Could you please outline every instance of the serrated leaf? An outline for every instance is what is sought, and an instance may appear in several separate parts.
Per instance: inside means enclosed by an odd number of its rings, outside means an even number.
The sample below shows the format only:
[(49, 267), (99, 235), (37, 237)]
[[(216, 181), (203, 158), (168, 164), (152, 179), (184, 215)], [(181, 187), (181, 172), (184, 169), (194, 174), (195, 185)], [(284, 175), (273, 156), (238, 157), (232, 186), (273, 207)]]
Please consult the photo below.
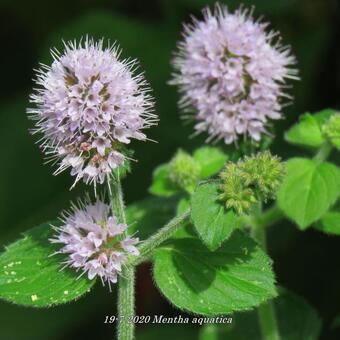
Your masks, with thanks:
[(340, 212), (330, 211), (331, 212), (327, 212), (321, 219), (320, 222), (315, 225), (315, 228), (323, 232), (330, 234), (336, 235), (340, 235)]
[[(281, 288), (279, 291), (280, 295), (273, 301), (277, 319), (280, 337), (283, 340), (318, 340), (321, 330), (322, 322), (315, 309), (299, 296)], [(258, 312), (255, 310), (243, 313), (234, 314), (232, 325), (215, 325), (215, 339), (218, 340), (263, 340), (262, 334), (259, 325)], [(208, 337), (203, 337), (206, 329), (202, 328), (200, 336), (200, 340), (208, 340)]]
[(51, 256), (60, 246), (50, 243), (48, 239), (52, 236), (53, 232), (52, 228), (47, 223), (36, 227), (24, 233), (24, 237), (7, 247), (5, 252), (0, 255), (0, 298), (17, 304), (35, 307), (47, 307), (52, 305), (61, 304), (78, 298), (90, 290), (96, 280), (89, 281), (85, 275), (79, 278), (79, 274), (73, 269), (67, 268), (60, 270), (65, 257), (61, 255), (57, 255)]
[(335, 165), (326, 162), (322, 163), (318, 163), (312, 160), (301, 158), (294, 158), (286, 162), (286, 175), (282, 185), (278, 193), (278, 204), (285, 215), (294, 221), (303, 230), (310, 226), (314, 222), (321, 218), (335, 202), (340, 193), (340, 171)]
[(191, 207), (192, 209), (191, 218), (196, 229), (200, 237), (206, 246), (211, 250), (216, 250), (231, 234), (239, 225), (239, 219), (233, 210), (226, 210), (222, 202), (219, 201), (218, 197), (219, 195), (217, 183), (204, 183), (206, 184), (199, 185), (191, 197)]
[(163, 164), (159, 166), (154, 170), (153, 175), (152, 183), (149, 189), (149, 192), (155, 195), (159, 196), (168, 197), (173, 195), (177, 193), (178, 192), (178, 188), (177, 188), (173, 185), (169, 179), (168, 174), (168, 164)]
[(285, 133), (285, 139), (290, 143), (300, 145), (304, 145), (312, 147), (320, 147), (325, 141), (323, 136), (321, 130), (320, 126), (316, 118), (312, 114), (307, 113), (301, 117), (300, 121), (291, 128)]
[(217, 251), (211, 252), (197, 239), (192, 238), (172, 240), (155, 251), (154, 274), (157, 285), (166, 298), (179, 308), (196, 313), (206, 315), (219, 315), (253, 308), (276, 295), (274, 274), (272, 268), (270, 259), (257, 244), (254, 240), (238, 229)]
[(198, 149), (194, 152), (193, 157), (201, 166), (201, 178), (207, 178), (218, 173), (223, 167), (228, 158), (228, 156), (222, 152), (219, 148), (205, 146), (207, 147), (202, 147)]

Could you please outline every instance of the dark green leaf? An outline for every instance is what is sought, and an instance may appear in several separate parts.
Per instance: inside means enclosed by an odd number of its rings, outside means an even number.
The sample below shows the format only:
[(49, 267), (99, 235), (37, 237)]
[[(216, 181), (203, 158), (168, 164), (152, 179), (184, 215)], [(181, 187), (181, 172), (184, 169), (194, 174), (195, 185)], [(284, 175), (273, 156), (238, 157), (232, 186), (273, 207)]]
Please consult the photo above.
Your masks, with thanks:
[(152, 234), (165, 225), (169, 220), (175, 216), (177, 201), (176, 197), (169, 198), (155, 197), (149, 197), (142, 200), (134, 203), (128, 206), (126, 210), (126, 215), (127, 221), (129, 228), (130, 233), (138, 232), (136, 235), (142, 239), (145, 239)]
[(89, 281), (85, 275), (79, 278), (79, 274), (74, 269), (68, 268), (61, 270), (62, 262), (66, 258), (61, 255), (57, 255), (51, 256), (60, 246), (50, 243), (49, 239), (52, 235), (52, 228), (46, 223), (32, 229), (25, 233), (23, 238), (7, 247), (5, 252), (0, 255), (0, 297), (8, 301), (18, 304), (35, 307), (45, 307), (64, 303), (78, 298), (82, 295), (89, 291), (95, 282), (95, 280)]
[(160, 196), (168, 197), (174, 195), (179, 190), (171, 182), (169, 179), (168, 174), (168, 164), (162, 164), (155, 169), (153, 173), (153, 178), (151, 187), (149, 188), (149, 192), (155, 195)]
[(157, 249), (155, 255), (154, 274), (156, 282), (162, 293), (178, 308), (205, 315), (214, 315), (230, 313), (237, 311), (250, 309), (275, 296), (275, 281), (270, 259), (256, 243), (248, 236), (238, 229), (217, 251), (211, 252), (200, 243), (198, 239), (191, 238), (174, 240)]
[(206, 184), (199, 185), (193, 194), (191, 200), (191, 206), (192, 210), (191, 217), (194, 225), (198, 233), (202, 240), (210, 250), (215, 250), (230, 236), (234, 229), (239, 226), (239, 219), (233, 210), (226, 210), (223, 204), (219, 201), (218, 196), (219, 195), (217, 183), (204, 183)]
[(283, 183), (278, 193), (278, 204), (287, 217), (291, 218), (303, 230), (322, 217), (336, 200), (340, 192), (340, 171), (336, 166), (330, 163), (318, 163), (312, 160), (301, 158), (293, 158), (287, 162), (286, 166), (287, 172)]
[[(314, 308), (309, 305), (304, 299), (284, 289), (279, 290), (280, 296), (274, 300), (274, 304), (277, 318), (280, 336), (281, 340), (318, 340), (321, 330), (322, 322)], [(215, 338), (217, 340), (263, 340), (259, 325), (257, 310), (241, 313), (233, 314), (233, 321), (231, 325), (216, 325), (218, 332)], [(209, 338), (201, 336), (199, 340), (209, 340)], [(200, 331), (203, 335), (205, 330)]]

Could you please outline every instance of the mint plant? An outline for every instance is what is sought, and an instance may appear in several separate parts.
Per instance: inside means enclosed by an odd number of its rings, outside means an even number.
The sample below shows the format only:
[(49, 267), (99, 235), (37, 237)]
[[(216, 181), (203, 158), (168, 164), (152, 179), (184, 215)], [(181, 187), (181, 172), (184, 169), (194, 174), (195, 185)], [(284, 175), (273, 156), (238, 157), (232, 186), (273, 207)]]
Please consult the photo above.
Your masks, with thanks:
[[(227, 339), (317, 339), (322, 324), (315, 311), (301, 298), (281, 287), (276, 281), (272, 260), (267, 252), (266, 229), (284, 219), (290, 219), (301, 231), (312, 228), (331, 234), (340, 235), (340, 213), (337, 203), (340, 193), (340, 169), (328, 159), (331, 153), (339, 151), (340, 131), (340, 113), (330, 109), (302, 115), (300, 121), (285, 133), (286, 142), (306, 149), (306, 156), (283, 160), (269, 151), (272, 121), (282, 117), (282, 98), (291, 96), (284, 93), (284, 80), (297, 78), (297, 71), (291, 66), (296, 62), (289, 49), (273, 41), (276, 32), (266, 32), (267, 24), (253, 19), (250, 12), (241, 9), (232, 14), (217, 4), (215, 10), (204, 9), (203, 20), (186, 27), (174, 60), (175, 75), (170, 84), (179, 85), (181, 95), (180, 106), (194, 116), (196, 133), (208, 133), (207, 142), (221, 142), (218, 146), (202, 146), (190, 153), (180, 148), (168, 162), (160, 165), (154, 170), (148, 198), (125, 207), (121, 180), (133, 170), (133, 152), (128, 146), (132, 139), (148, 141), (142, 130), (157, 124), (149, 86), (142, 75), (136, 75), (135, 61), (119, 61), (118, 49), (87, 38), (82, 42), (65, 44), (65, 53), (53, 52), (54, 61), (51, 67), (45, 65), (37, 76), (38, 90), (30, 97), (35, 107), (28, 110), (35, 122), (33, 132), (41, 135), (41, 148), (48, 158), (59, 165), (55, 175), (69, 167), (76, 183), (81, 179), (95, 189), (59, 217), (25, 232), (22, 238), (7, 247), (0, 257), (0, 298), (16, 304), (31, 307), (50, 307), (75, 300), (90, 292), (96, 281), (109, 286), (108, 295), (118, 285), (117, 319), (118, 339), (129, 340), (134, 338), (135, 278), (136, 267), (147, 260), (152, 262), (155, 283), (162, 294), (178, 309), (205, 316), (237, 315), (237, 326), (227, 334), (224, 326), (209, 325), (201, 328), (201, 339), (220, 335)], [(289, 314), (299, 319), (298, 331)]]

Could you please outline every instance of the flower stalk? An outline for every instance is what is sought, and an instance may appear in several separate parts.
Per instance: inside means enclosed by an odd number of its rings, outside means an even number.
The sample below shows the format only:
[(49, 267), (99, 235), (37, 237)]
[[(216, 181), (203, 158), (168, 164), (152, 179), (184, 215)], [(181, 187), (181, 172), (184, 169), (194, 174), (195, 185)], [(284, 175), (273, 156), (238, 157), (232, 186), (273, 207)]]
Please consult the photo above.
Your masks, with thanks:
[[(268, 301), (258, 307), (258, 314), (261, 332), (263, 340), (280, 340), (279, 330), (278, 327), (274, 306), (272, 301)], [(265, 251), (267, 247), (266, 236), (266, 232), (265, 225), (258, 223), (254, 223), (252, 227), (252, 233), (253, 237), (257, 240)], [(262, 213), (262, 205), (263, 204), (259, 203), (255, 213), (257, 222)], [(274, 215), (268, 215), (274, 220), (276, 216)]]
[(127, 266), (123, 271), (123, 272), (119, 279), (118, 296), (118, 340), (130, 340), (134, 339), (134, 324), (132, 320), (134, 316), (135, 296), (135, 268), (132, 266)]
[[(134, 288), (135, 274), (135, 267), (127, 265), (123, 270), (122, 274), (118, 280), (118, 340), (132, 340), (134, 337), (134, 323), (129, 321), (134, 317), (135, 295)], [(118, 223), (126, 223), (126, 218), (124, 208), (124, 202), (119, 170), (118, 168), (113, 174), (110, 184), (111, 198), (111, 203), (113, 211), (117, 217)]]

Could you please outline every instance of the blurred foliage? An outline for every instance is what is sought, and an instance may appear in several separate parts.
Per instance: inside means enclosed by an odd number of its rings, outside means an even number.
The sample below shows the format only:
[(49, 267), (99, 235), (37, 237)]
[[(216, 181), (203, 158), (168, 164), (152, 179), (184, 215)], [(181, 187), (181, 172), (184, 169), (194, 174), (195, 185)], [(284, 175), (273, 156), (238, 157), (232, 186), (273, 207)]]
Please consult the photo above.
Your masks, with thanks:
[[(0, 118), (0, 244), (7, 244), (17, 238), (19, 233), (47, 220), (53, 219), (63, 209), (68, 207), (70, 201), (87, 189), (81, 184), (69, 192), (72, 180), (68, 173), (53, 177), (50, 165), (42, 166), (43, 158), (28, 131), (32, 124), (27, 119), (25, 112), (32, 85), (33, 69), (41, 62), (50, 63), (49, 47), (62, 47), (61, 39), (65, 40), (78, 38), (86, 34), (118, 41), (123, 49), (123, 55), (138, 58), (143, 69), (154, 90), (157, 105), (156, 111), (160, 118), (160, 125), (147, 133), (159, 143), (135, 143), (137, 163), (133, 164), (133, 171), (125, 180), (126, 200), (130, 202), (143, 198), (151, 181), (152, 171), (155, 166), (169, 160), (179, 146), (189, 152), (204, 142), (204, 136), (191, 139), (192, 126), (183, 124), (179, 116), (176, 102), (178, 98), (176, 89), (166, 85), (171, 76), (170, 60), (184, 22), (188, 20), (191, 14), (199, 16), (202, 7), (215, 1), (201, 0), (84, 0), (47, 2), (40, 0), (25, 1), (15, 0), (1, 0), (0, 7), (2, 52), (0, 58), (1, 65)], [(294, 104), (285, 109), (286, 119), (278, 122), (275, 127), (277, 137), (272, 150), (285, 158), (302, 151), (283, 143), (282, 133), (297, 120), (300, 114), (307, 111), (313, 112), (326, 107), (339, 108), (340, 81), (339, 4), (337, 0), (228, 0), (228, 5), (232, 10), (242, 3), (246, 6), (255, 6), (255, 16), (263, 15), (282, 35), (284, 43), (290, 44), (297, 57), (302, 81), (293, 84)], [(270, 231), (271, 254), (274, 259), (279, 282), (285, 286), (305, 297), (318, 309), (327, 326), (340, 311), (340, 273), (333, 270), (340, 267), (340, 258), (338, 254), (340, 239), (328, 237), (315, 230), (300, 234), (286, 222)], [(104, 316), (114, 314), (114, 295), (98, 286), (88, 297), (73, 304), (52, 309), (35, 311), (0, 303), (0, 338), (5, 340), (38, 339), (68, 339), (85, 336), (101, 339), (113, 338), (114, 325), (103, 325)], [(138, 283), (138, 313), (179, 313), (161, 299), (150, 286), (151, 279), (147, 271), (143, 271)], [(185, 327), (172, 326), (170, 331), (160, 335), (156, 329), (151, 331), (158, 335), (147, 335), (143, 338), (183, 339), (197, 338), (197, 332)], [(321, 338), (328, 340), (339, 338), (335, 330), (325, 327)], [(149, 297), (148, 304), (141, 298), (147, 293)]]

